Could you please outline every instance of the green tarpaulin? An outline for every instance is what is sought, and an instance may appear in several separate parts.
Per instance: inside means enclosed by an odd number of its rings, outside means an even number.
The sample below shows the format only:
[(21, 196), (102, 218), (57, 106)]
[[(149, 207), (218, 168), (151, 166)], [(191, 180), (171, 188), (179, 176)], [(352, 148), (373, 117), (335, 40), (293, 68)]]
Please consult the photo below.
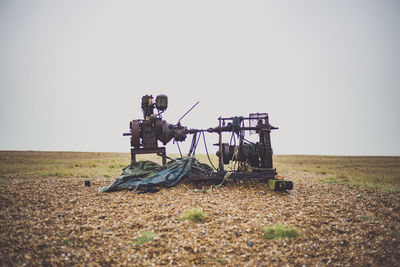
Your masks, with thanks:
[(123, 169), (123, 172), (112, 184), (98, 189), (102, 192), (110, 192), (122, 190), (134, 190), (148, 188), (156, 186), (160, 186), (171, 187), (175, 185), (187, 174), (192, 170), (193, 165), (201, 166), (194, 157), (185, 157), (187, 158), (178, 159), (170, 162), (164, 166), (162, 166), (154, 162), (146, 161), (135, 162)]

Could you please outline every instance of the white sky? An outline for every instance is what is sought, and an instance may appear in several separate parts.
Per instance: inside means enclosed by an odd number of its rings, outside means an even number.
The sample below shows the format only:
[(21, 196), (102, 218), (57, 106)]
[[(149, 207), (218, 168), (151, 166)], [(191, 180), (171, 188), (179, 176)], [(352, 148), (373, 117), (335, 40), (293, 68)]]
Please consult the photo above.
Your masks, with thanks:
[[(175, 123), (181, 115), (198, 100), (199, 104), (181, 123), (190, 128), (206, 128), (216, 126), (218, 117), (244, 115), (255, 112), (269, 112), (271, 124), (281, 128), (271, 134), (275, 154), (377, 155), (400, 155), (400, 104), (400, 1), (369, 0), (309, 1), (187, 1), (80, 1), (36, 1), (0, 0), (0, 150), (56, 150), (129, 152), (129, 137), (122, 137), (132, 119), (142, 118), (141, 97), (146, 94), (166, 94), (169, 98), (169, 107), (164, 116), (168, 122)], [(168, 147), (169, 152), (177, 152), (172, 142)], [(215, 138), (209, 135), (207, 139), (210, 146)]]

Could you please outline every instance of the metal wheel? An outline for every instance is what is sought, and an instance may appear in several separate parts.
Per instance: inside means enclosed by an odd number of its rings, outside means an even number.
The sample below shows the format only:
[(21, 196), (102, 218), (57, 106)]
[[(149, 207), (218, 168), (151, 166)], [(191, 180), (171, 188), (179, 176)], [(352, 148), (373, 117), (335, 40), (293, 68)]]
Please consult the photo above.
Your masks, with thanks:
[(229, 164), (230, 159), (231, 161), (230, 149), (229, 144), (224, 144), (226, 143), (222, 144), (223, 156), (223, 163), (225, 164)]
[(133, 120), (131, 123), (131, 134), (132, 132), (131, 141), (131, 146), (135, 148), (139, 148), (140, 146), (140, 127), (139, 120)]

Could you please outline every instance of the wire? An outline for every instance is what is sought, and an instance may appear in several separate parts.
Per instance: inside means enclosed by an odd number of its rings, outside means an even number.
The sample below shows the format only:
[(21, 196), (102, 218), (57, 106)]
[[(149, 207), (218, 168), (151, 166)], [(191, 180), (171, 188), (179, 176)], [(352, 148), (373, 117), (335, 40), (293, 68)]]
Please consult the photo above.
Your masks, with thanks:
[(183, 158), (181, 150), (178, 142), (176, 142), (178, 148), (181, 158)]
[(196, 143), (197, 133), (194, 133), (193, 138), (192, 136), (192, 141), (189, 151), (188, 156), (191, 156), (195, 149)]
[[(199, 139), (198, 137), (197, 142), (195, 145), (193, 152), (193, 156), (195, 156), (195, 154), (198, 144), (200, 140), (200, 137)], [(197, 132), (196, 135), (197, 137)]]
[(212, 162), (210, 158), (206, 143), (206, 141), (204, 131), (202, 131), (204, 146), (205, 144), (205, 148), (208, 159), (212, 167), (215, 171), (217, 171), (217, 167), (216, 169)]

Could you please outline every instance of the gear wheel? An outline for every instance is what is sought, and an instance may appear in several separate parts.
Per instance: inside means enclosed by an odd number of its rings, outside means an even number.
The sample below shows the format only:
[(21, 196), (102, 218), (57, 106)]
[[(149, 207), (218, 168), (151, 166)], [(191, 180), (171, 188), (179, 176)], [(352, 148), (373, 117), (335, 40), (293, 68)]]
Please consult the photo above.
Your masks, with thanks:
[(131, 146), (135, 148), (139, 148), (140, 146), (140, 125), (139, 120), (133, 120), (131, 123), (131, 135), (132, 133), (131, 140)]

